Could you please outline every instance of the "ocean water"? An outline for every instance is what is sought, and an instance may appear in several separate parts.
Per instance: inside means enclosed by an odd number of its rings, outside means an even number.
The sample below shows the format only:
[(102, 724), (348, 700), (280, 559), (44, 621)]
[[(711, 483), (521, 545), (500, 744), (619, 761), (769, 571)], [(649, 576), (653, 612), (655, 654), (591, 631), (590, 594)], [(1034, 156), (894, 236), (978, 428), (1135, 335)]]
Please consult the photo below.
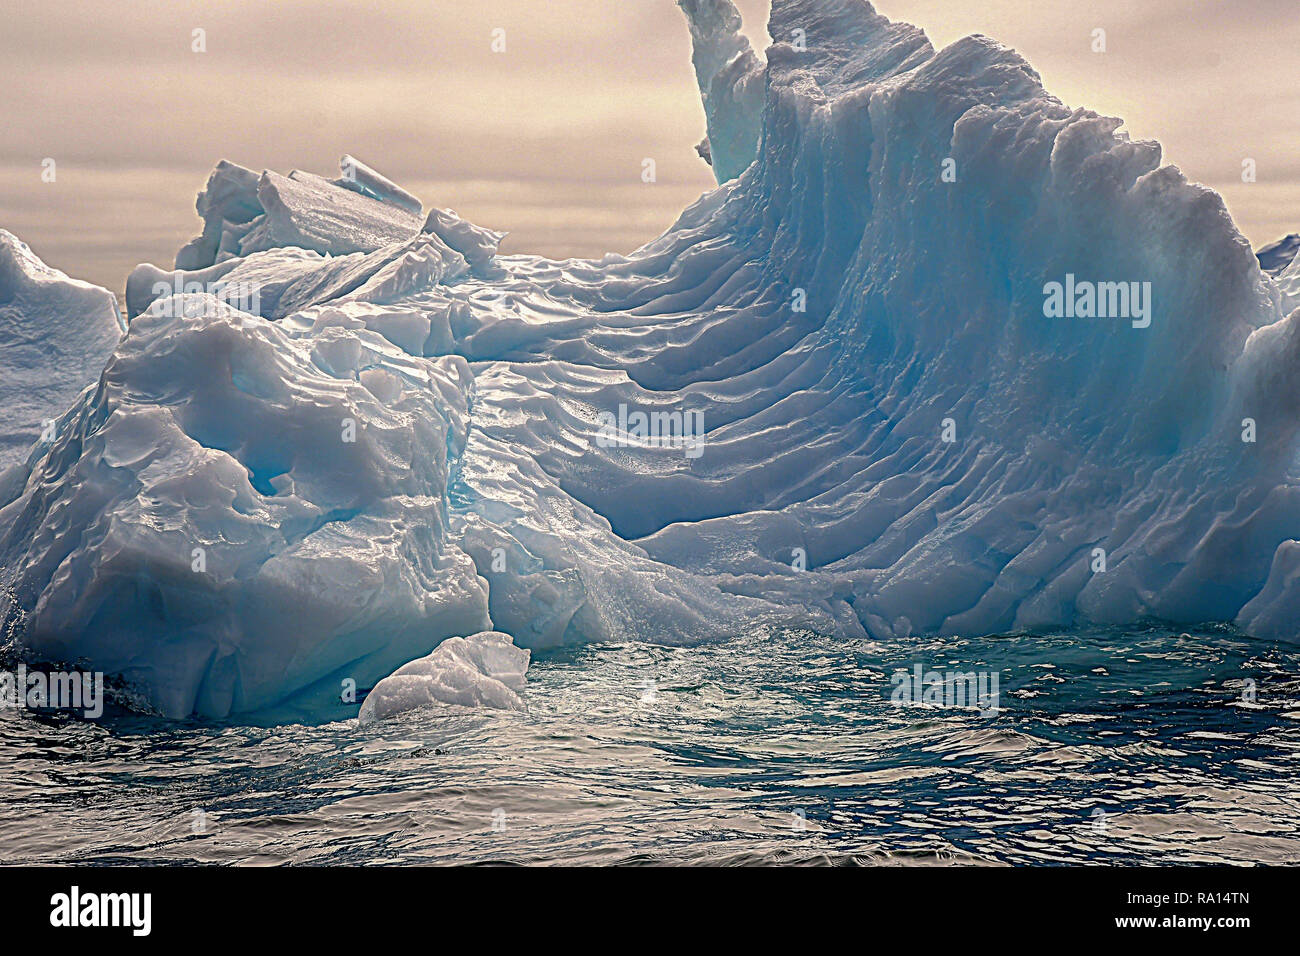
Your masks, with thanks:
[[(474, 863), (827, 863), (854, 864), (1290, 862), (1300, 861), (1300, 649), (1252, 641), (1227, 627), (1179, 632), (1154, 628), (888, 642), (834, 640), (805, 632), (756, 633), (700, 648), (607, 644), (536, 655), (529, 673), (528, 712), (416, 713), (365, 728), (352, 721), (271, 727), (178, 723), (113, 712), (99, 722), (0, 709), (0, 862), (299, 864)], [(891, 674), (922, 669), (997, 672), (998, 711), (891, 703)]]

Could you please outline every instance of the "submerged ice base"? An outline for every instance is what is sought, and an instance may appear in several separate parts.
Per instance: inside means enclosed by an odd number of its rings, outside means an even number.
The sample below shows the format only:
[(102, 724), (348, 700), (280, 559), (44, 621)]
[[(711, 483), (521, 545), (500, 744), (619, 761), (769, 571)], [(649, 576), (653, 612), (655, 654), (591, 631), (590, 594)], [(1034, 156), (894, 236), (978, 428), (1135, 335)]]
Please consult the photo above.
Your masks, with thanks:
[[(94, 389), (60, 419), (57, 437), (14, 472), (0, 501), (0, 562), (26, 616), (26, 647), (36, 656), (85, 660), (134, 682), (167, 715), (228, 716), (287, 704), (336, 714), (341, 679), (367, 688), (447, 639), (495, 629), (526, 650), (593, 641), (698, 642), (781, 624), (848, 636), (977, 633), (1101, 623), (1234, 621), (1256, 636), (1291, 641), (1300, 636), (1299, 315), (1291, 269), (1267, 276), (1216, 194), (1161, 163), (1157, 143), (1129, 141), (1117, 120), (1060, 104), (1018, 54), (982, 36), (935, 51), (919, 29), (884, 19), (862, 0), (775, 0), (765, 64), (738, 37), (739, 19), (728, 0), (687, 0), (714, 166), (724, 184), (692, 205), (668, 232), (631, 255), (561, 262), (497, 254), (501, 235), (438, 209), (421, 219), (413, 196), (354, 159), (336, 180), (218, 165), (198, 203), (205, 227), (169, 270), (141, 265), (127, 286), (131, 328)], [(1135, 281), (1151, 291), (1144, 322), (1093, 307), (1048, 315), (1044, 290), (1069, 276), (1100, 290)], [(610, 437), (609, 420), (646, 425)], [(248, 285), (260, 292), (252, 303), (226, 293)]]

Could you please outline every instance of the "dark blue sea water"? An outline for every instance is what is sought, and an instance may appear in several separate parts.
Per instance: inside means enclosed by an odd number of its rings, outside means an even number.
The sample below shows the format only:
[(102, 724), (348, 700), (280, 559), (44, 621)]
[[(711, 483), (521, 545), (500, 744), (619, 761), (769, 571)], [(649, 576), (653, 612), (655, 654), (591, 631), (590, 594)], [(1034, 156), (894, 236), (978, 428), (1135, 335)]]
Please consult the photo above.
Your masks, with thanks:
[[(329, 725), (262, 728), (171, 723), (119, 713), (97, 723), (0, 709), (0, 862), (178, 863), (665, 862), (707, 863), (818, 862), (871, 864), (988, 863), (1297, 862), (1300, 853), (1300, 651), (1251, 641), (1228, 628), (1184, 632), (1154, 628), (881, 643), (829, 640), (806, 632), (757, 633), (717, 645), (681, 649), (639, 645), (596, 646), (537, 656), (529, 672), (528, 713), (416, 713), (366, 728), (346, 719)], [(926, 669), (997, 672), (1000, 692), (998, 712), (892, 704), (890, 675), (919, 663)]]

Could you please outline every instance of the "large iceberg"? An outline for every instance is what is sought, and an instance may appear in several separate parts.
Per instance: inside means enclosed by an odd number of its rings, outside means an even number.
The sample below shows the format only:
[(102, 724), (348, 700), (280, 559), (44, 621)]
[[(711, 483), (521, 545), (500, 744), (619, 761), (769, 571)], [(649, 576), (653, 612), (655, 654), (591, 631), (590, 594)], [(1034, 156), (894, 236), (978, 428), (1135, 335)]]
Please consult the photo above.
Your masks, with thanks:
[[(0, 556), (37, 656), (88, 660), (137, 684), (163, 713), (223, 716), (293, 705), (336, 714), (341, 680), (367, 687), (447, 640), (491, 629), (532, 650), (585, 641), (697, 642), (782, 624), (848, 636), (979, 633), (1100, 623), (1233, 621), (1261, 637), (1296, 640), (1300, 610), (1300, 316), (1283, 272), (1267, 276), (1216, 194), (1161, 163), (1158, 144), (1128, 139), (1118, 120), (1061, 104), (1015, 51), (976, 35), (936, 52), (919, 29), (880, 17), (864, 0), (774, 0), (765, 63), (742, 40), (730, 0), (685, 0), (718, 186), (685, 211), (671, 230), (630, 255), (560, 262), (498, 252), (499, 234), (437, 209), (422, 220), (409, 193), (359, 163), (337, 180), (218, 166), (198, 204), (205, 228), (168, 270), (142, 265), (127, 288), (131, 327), (100, 380), (65, 416), (57, 441), (36, 451), (0, 500)], [(430, 660), (388, 685), (434, 698), (448, 661)]]

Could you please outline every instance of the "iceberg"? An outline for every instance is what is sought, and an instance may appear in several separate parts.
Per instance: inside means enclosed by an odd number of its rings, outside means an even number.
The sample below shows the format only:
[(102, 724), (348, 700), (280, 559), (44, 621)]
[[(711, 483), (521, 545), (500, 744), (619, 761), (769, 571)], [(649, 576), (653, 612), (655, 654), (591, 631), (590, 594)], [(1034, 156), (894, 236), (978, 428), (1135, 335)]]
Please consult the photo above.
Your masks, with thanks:
[(450, 248), (461, 254), (470, 266), (481, 273), (491, 269), (505, 233), (483, 228), (465, 220), (449, 209), (435, 209), (430, 212), (422, 231), (436, 236)]
[(515, 647), (509, 636), (498, 632), (483, 632), (466, 638), (452, 637), (440, 643), (430, 655), (406, 664), (377, 684), (367, 695), (358, 714), (359, 722), (368, 723), (413, 710), (440, 706), (485, 707), (493, 709), (521, 711), (525, 709), (520, 693), (524, 688), (529, 652)]
[(409, 238), (420, 231), (420, 201), (347, 154), (340, 160), (341, 178), (333, 181), (295, 169), (286, 176), (267, 170), (260, 174), (224, 160), (217, 164), (195, 206), (204, 223), (203, 232), (178, 253), (174, 266), (179, 270), (197, 270), (260, 251), (290, 246), (331, 255), (376, 251), (383, 246)]
[(687, 15), (693, 42), (693, 63), (706, 115), (707, 134), (695, 150), (713, 169), (718, 182), (723, 183), (741, 174), (753, 161), (756, 155), (762, 128), (763, 93), (765, 78), (763, 66), (741, 29), (743, 20), (732, 3), (716, 3), (711, 0), (680, 0), (679, 4)]
[(109, 291), (69, 277), (41, 261), (24, 242), (0, 228), (0, 403), (6, 412), (0, 430), (0, 489), (5, 485), (4, 470), (25, 461), (34, 444), (52, 441), (55, 423), (83, 390), (94, 382), (125, 328), (115, 296)]
[(1267, 275), (1218, 195), (1162, 162), (1159, 144), (1127, 138), (1119, 120), (1059, 102), (1019, 54), (982, 35), (935, 50), (919, 29), (881, 17), (865, 0), (774, 0), (765, 60), (747, 46), (730, 0), (683, 0), (707, 122), (707, 149), (718, 181), (661, 236), (629, 255), (566, 261), (499, 253), (500, 234), (435, 207), (422, 221), (405, 191), (369, 168), (345, 183), (218, 164), (197, 204), (204, 229), (167, 270), (141, 265), (128, 285), (129, 330), (94, 388), (65, 412), (59, 433), (0, 494), (0, 564), (26, 622), (23, 640), (33, 655), (89, 661), (136, 684), (164, 714), (224, 717), (293, 706), (335, 715), (341, 680), (373, 687), (366, 717), (424, 700), (509, 706), (522, 691), (469, 651), (482, 631), (500, 632), (520, 652), (602, 640), (690, 644), (783, 625), (849, 637), (1000, 633), (1091, 624), (1231, 621), (1263, 639), (1300, 639), (1300, 318), (1287, 269)]
[(1281, 298), (1281, 309), (1284, 314), (1288, 314), (1295, 309), (1300, 307), (1300, 234), (1295, 234), (1270, 244), (1257, 251), (1256, 255), (1266, 276), (1270, 277)]
[(430, 649), (439, 639), (488, 629), (486, 591), (465, 551), (447, 537), (445, 495), (449, 470), (464, 448), (472, 377), (463, 358), (414, 359), (374, 332), (324, 320), (302, 337), (206, 295), (183, 295), (137, 317), (94, 388), (68, 413), (59, 434), (33, 466), (21, 494), (0, 511), (0, 552), (17, 572), (9, 583), (26, 602), (23, 642), (44, 660), (83, 660), (132, 684), (165, 716), (220, 716), (281, 706), (320, 712), (348, 678), (365, 687)]
[(1294, 264), (1300, 253), (1300, 233), (1293, 233), (1266, 245), (1257, 250), (1256, 255), (1264, 272), (1275, 277)]
[(396, 206), (416, 216), (420, 216), (423, 208), (421, 200), (367, 165), (346, 153), (340, 160), (341, 175), (336, 184), (383, 202)]

